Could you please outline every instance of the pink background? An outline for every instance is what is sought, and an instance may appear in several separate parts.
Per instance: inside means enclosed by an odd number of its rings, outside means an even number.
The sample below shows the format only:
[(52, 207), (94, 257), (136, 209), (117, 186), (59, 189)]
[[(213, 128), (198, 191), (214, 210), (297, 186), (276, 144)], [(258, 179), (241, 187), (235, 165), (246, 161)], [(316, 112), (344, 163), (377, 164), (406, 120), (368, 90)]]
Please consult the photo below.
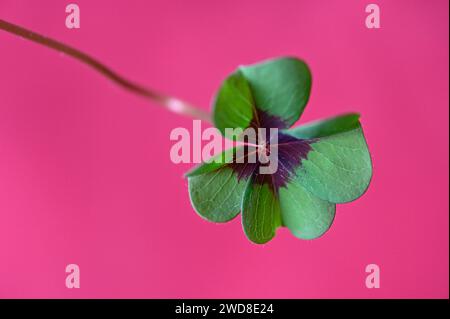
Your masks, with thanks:
[[(170, 131), (176, 127), (192, 127), (192, 122), (125, 92), (90, 69), (72, 59), (0, 31), (0, 297), (37, 297), (80, 298), (84, 297), (191, 298), (247, 297), (252, 298), (346, 298), (449, 297), (449, 286), (448, 112), (449, 90), (448, 1), (373, 1), (381, 6), (381, 30), (370, 30), (365, 27), (365, 5), (371, 1), (136, 1), (76, 0), (81, 9), (81, 30), (70, 30), (65, 27), (65, 7), (70, 1), (0, 0), (0, 17), (68, 43), (94, 55), (128, 77), (208, 108), (210, 99), (224, 77), (238, 65), (287, 54), (304, 58), (312, 69), (314, 82), (311, 99), (300, 123), (349, 111), (360, 112), (374, 163), (374, 176), (368, 192), (356, 202), (338, 206), (336, 219), (328, 234), (315, 241), (301, 241), (282, 228), (272, 242), (261, 247), (250, 243), (243, 234), (240, 217), (227, 224), (215, 225), (200, 219), (190, 206), (186, 181), (182, 175), (191, 165), (174, 165), (170, 160)], [(65, 288), (65, 265), (76, 262), (81, 268), (81, 289)], [(381, 267), (381, 289), (365, 288), (365, 265), (375, 263)]]

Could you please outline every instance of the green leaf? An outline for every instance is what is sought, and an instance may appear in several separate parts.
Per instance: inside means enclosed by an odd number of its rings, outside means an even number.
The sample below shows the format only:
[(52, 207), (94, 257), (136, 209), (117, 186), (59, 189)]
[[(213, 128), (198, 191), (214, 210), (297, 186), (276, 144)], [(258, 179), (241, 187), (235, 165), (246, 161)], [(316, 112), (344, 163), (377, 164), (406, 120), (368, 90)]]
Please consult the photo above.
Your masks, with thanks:
[[(341, 203), (353, 201), (362, 195), (368, 187), (372, 176), (372, 165), (370, 156), (362, 129), (359, 124), (357, 128), (349, 131), (320, 138), (311, 144), (312, 149), (308, 154), (307, 159), (302, 161), (302, 164), (296, 173), (304, 188), (321, 199), (334, 203)], [(289, 133), (295, 136), (295, 130)]]
[(335, 214), (335, 204), (320, 199), (310, 193), (295, 179), (286, 186), (279, 189), (279, 196), (282, 219), (285, 226), (289, 228), (293, 235), (301, 239), (314, 239), (319, 237), (325, 233), (332, 224)]
[(258, 184), (254, 183), (253, 179), (250, 179), (244, 194), (242, 202), (242, 222), (244, 231), (249, 240), (255, 243), (260, 244), (268, 242), (275, 236), (276, 230), (282, 223), (279, 202), (276, 196), (267, 184)]
[(291, 129), (288, 133), (302, 139), (307, 139), (323, 137), (332, 135), (348, 131), (354, 129), (358, 128), (360, 126), (359, 121), (360, 115), (356, 113), (349, 113), (327, 119), (315, 121), (301, 125), (301, 126)]
[(241, 147), (229, 149), (213, 157), (206, 163), (200, 164), (185, 175), (188, 179), (189, 193), (192, 205), (198, 214), (209, 221), (216, 222), (226, 222), (234, 218), (240, 211), (242, 198), (247, 182), (243, 179), (239, 181), (237, 175), (228, 164), (232, 162), (237, 151)]
[(227, 164), (232, 162), (237, 151), (237, 149), (240, 149), (241, 147), (237, 148), (232, 148), (228, 149), (223, 152), (212, 157), (207, 163), (203, 163), (195, 167), (185, 174), (185, 177), (190, 177), (199, 175), (215, 171)]
[(226, 136), (225, 131), (226, 128), (239, 128), (244, 129), (248, 127), (255, 113), (255, 104), (249, 84), (240, 70), (238, 70), (227, 78), (223, 83), (217, 94), (214, 102), (213, 119), (215, 125), (224, 136)]
[(248, 66), (242, 66), (224, 81), (214, 101), (213, 118), (216, 127), (224, 134), (225, 128), (239, 128), (244, 129), (249, 126), (258, 109), (282, 120), (287, 128), (296, 122), (302, 113), (309, 98), (311, 86), (311, 74), (306, 64), (299, 59), (287, 57), (269, 60), (264, 62)]
[(311, 88), (311, 74), (307, 65), (302, 61), (296, 58), (289, 57), (273, 59), (260, 63), (248, 66), (244, 66), (240, 68), (250, 85), (254, 100), (258, 109), (265, 111), (271, 115), (279, 116), (289, 127), (295, 123), (301, 115), (308, 101)]
[(214, 170), (208, 170), (217, 164), (203, 164), (209, 167), (203, 168), (204, 172), (200, 174), (193, 174), (188, 176), (189, 193), (192, 205), (199, 215), (209, 221), (220, 223), (229, 221), (235, 217), (240, 211), (243, 194), (247, 183), (244, 179), (238, 180), (237, 176), (230, 167), (224, 165)]

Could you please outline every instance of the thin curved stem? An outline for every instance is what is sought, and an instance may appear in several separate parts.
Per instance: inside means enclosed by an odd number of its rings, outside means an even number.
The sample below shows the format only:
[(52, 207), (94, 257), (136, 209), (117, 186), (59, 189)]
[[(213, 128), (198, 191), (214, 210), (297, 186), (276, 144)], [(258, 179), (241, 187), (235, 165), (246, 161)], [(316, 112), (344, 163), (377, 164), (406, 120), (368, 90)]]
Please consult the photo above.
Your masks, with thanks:
[(70, 56), (87, 65), (111, 80), (123, 88), (131, 92), (161, 105), (175, 113), (188, 116), (206, 121), (211, 123), (210, 115), (205, 111), (177, 98), (166, 95), (152, 89), (147, 88), (141, 85), (128, 80), (105, 65), (87, 54), (67, 45), (19, 26), (0, 19), (0, 29), (10, 33), (24, 38)]

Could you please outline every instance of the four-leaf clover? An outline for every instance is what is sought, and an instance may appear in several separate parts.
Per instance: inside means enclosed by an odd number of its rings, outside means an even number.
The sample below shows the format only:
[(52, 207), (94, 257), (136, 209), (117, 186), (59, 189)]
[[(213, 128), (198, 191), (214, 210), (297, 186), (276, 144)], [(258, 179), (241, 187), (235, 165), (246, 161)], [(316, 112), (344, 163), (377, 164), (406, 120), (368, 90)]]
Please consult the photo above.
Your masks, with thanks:
[[(225, 128), (277, 128), (279, 132), (276, 146), (278, 153), (278, 169), (272, 174), (261, 174), (258, 168), (262, 165), (259, 161), (242, 163), (223, 161), (204, 163), (187, 173), (191, 202), (197, 213), (208, 221), (220, 223), (229, 221), (242, 212), (242, 223), (245, 234), (252, 242), (260, 244), (270, 241), (274, 236), (278, 227), (285, 226), (297, 237), (303, 239), (314, 239), (325, 233), (333, 222), (336, 204), (353, 201), (365, 192), (370, 182), (372, 174), (371, 160), (360, 123), (358, 114), (348, 114), (289, 129), (300, 117), (308, 101), (311, 87), (311, 74), (306, 64), (297, 58), (277, 58), (253, 65), (240, 67), (224, 81), (214, 101), (213, 121), (216, 127), (225, 136)], [(219, 155), (223, 158), (236, 158), (237, 148), (232, 148)]]

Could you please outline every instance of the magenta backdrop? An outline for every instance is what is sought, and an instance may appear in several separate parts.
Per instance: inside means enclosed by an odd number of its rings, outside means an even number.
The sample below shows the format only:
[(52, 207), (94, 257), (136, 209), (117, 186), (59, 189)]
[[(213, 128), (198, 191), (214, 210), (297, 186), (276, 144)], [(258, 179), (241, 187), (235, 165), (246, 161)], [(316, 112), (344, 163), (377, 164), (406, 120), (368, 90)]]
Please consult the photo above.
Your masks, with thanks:
[[(349, 111), (360, 112), (374, 163), (374, 176), (368, 192), (356, 202), (338, 206), (336, 218), (331, 230), (318, 240), (302, 242), (281, 228), (273, 241), (261, 247), (250, 243), (243, 235), (240, 216), (228, 224), (214, 225), (198, 217), (190, 205), (184, 173), (191, 165), (174, 165), (169, 158), (170, 132), (174, 127), (192, 127), (192, 122), (129, 94), (75, 60), (0, 31), (0, 297), (38, 297), (79, 298), (83, 297), (192, 298), (248, 297), (253, 298), (344, 298), (449, 297), (449, 169), (448, 144), (449, 82), (448, 1), (374, 1), (381, 7), (381, 30), (365, 28), (365, 7), (370, 1), (136, 1), (76, 0), (81, 10), (81, 30), (70, 30), (65, 27), (65, 7), (70, 1), (46, 1), (0, 0), (0, 18), (22, 25), (75, 46), (94, 55), (128, 77), (208, 108), (211, 97), (224, 77), (237, 66), (284, 54), (305, 58), (312, 70), (314, 81), (311, 99), (300, 123)], [(365, 288), (365, 265), (376, 262), (381, 267), (381, 289)], [(81, 268), (81, 289), (65, 288), (65, 265), (76, 262)]]

